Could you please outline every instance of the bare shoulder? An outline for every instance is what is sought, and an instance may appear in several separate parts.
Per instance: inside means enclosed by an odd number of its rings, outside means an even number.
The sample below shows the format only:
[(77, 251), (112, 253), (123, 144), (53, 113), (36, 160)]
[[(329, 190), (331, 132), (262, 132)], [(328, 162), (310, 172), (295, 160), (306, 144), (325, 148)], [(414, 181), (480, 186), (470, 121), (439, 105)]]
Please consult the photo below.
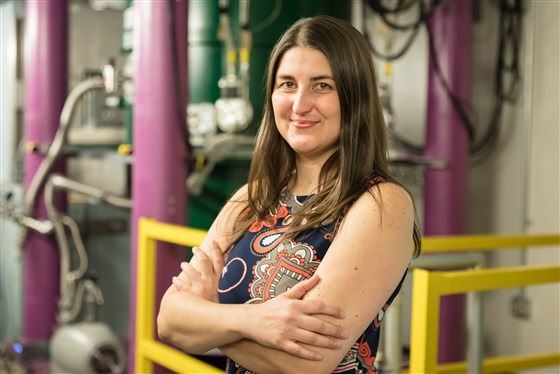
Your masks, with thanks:
[(246, 201), (248, 196), (248, 184), (245, 184), (239, 188), (232, 196), (230, 200), (231, 201), (237, 201), (239, 200)]
[(394, 183), (387, 182), (377, 184), (369, 188), (369, 190), (363, 193), (349, 210), (345, 220), (353, 221), (355, 223), (361, 223), (377, 229), (412, 229), (414, 222), (414, 208), (411, 196), (403, 187)]

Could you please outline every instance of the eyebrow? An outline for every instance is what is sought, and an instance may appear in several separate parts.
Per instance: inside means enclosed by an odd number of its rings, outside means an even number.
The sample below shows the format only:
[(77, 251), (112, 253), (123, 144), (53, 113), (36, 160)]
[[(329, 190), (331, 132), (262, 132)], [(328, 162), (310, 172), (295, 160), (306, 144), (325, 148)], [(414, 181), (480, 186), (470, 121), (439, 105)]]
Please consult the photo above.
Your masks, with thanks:
[[(320, 80), (329, 79), (334, 81), (334, 78), (332, 76), (328, 75), (320, 75), (312, 77), (311, 77), (310, 81), (315, 81)], [(287, 75), (283, 74), (281, 75), (277, 75), (276, 79), (282, 79), (295, 80), (295, 78), (291, 75)]]

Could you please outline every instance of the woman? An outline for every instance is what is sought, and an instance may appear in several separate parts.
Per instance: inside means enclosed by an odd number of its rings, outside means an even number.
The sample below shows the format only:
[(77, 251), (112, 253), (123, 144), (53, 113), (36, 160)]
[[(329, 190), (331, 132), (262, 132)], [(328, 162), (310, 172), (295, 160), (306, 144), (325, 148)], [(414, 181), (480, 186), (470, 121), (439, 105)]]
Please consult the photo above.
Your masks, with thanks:
[(227, 372), (287, 372), (300, 373), (323, 372), (372, 372), (379, 338), (379, 324), (384, 312), (398, 291), (411, 257), (419, 254), (420, 238), (414, 218), (414, 207), (408, 193), (390, 177), (387, 162), (386, 132), (376, 88), (374, 69), (367, 42), (350, 24), (326, 15), (300, 20), (287, 30), (272, 51), (268, 67), (266, 102), (247, 185), (241, 188), (223, 208), (191, 262), (181, 264), (182, 271), (163, 297), (158, 318), (158, 331), (161, 337), (192, 353), (201, 353), (218, 346), (229, 358)]

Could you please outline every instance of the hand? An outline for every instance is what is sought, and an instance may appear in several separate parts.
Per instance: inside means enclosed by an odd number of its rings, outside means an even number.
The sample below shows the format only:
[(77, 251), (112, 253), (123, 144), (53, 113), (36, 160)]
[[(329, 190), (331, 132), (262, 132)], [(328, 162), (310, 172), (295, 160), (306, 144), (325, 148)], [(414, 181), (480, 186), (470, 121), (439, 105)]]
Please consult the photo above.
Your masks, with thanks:
[(193, 247), (194, 256), (190, 263), (186, 262), (181, 263), (182, 272), (178, 276), (173, 278), (173, 284), (178, 291), (189, 292), (210, 301), (218, 302), (218, 295), (217, 291), (219, 282), (224, 264), (221, 250), (215, 242), (212, 242), (209, 255), (202, 249), (197, 247)]
[(260, 304), (254, 305), (260, 309), (255, 310), (243, 331), (245, 336), (263, 345), (284, 351), (295, 356), (311, 360), (322, 360), (321, 355), (304, 347), (301, 343), (317, 347), (322, 347), (332, 349), (340, 349), (342, 345), (340, 340), (349, 337), (343, 328), (332, 323), (320, 319), (317, 315), (326, 315), (340, 319), (344, 319), (344, 313), (340, 308), (326, 304), (318, 300), (300, 300), (304, 295), (318, 283), (319, 277), (316, 275), (299, 283), (291, 289), (272, 299)]

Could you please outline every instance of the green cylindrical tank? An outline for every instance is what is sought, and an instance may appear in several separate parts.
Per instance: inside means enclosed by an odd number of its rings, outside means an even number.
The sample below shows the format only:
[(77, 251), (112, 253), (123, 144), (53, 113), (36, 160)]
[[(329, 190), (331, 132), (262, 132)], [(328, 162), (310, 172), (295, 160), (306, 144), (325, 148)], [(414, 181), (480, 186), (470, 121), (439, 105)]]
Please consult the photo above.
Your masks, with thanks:
[[(332, 0), (254, 0), (249, 2), (249, 21), (253, 36), (250, 66), (250, 98), (254, 111), (253, 121), (246, 132), (255, 135), (261, 116), (264, 97), (264, 75), (269, 54), (274, 44), (288, 26), (300, 18), (321, 14), (327, 14), (346, 20), (350, 19), (350, 1)], [(223, 44), (218, 38), (219, 15), (218, 0), (190, 0), (189, 5), (188, 72), (189, 103), (214, 102), (219, 98), (218, 80), (225, 73), (225, 49)], [(227, 199), (242, 185), (246, 182), (249, 165), (249, 161), (232, 161), (219, 162), (207, 181), (200, 196), (190, 197), (187, 222), (191, 226), (208, 229), (212, 222)], [(230, 0), (230, 15), (235, 40), (239, 41), (239, 0)]]

